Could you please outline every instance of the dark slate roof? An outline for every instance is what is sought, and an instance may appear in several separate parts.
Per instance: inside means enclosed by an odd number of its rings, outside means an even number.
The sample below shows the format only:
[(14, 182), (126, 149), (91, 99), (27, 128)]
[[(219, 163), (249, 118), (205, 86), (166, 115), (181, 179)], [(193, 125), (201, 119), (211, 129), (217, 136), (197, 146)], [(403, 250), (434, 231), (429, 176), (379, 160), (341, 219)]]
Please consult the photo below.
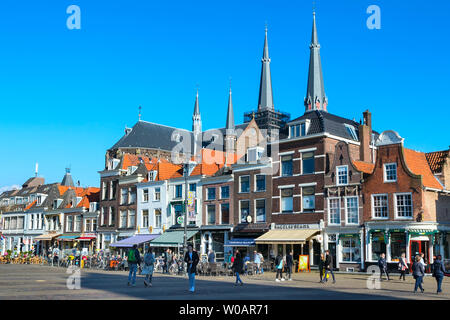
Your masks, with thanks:
[[(182, 135), (186, 134), (190, 136), (191, 141), (193, 142), (193, 133), (190, 131), (148, 122), (140, 121), (134, 125), (129, 133), (124, 135), (115, 145), (111, 147), (111, 150), (122, 148), (136, 148), (159, 149), (165, 151), (171, 151), (180, 142), (172, 141), (172, 135), (175, 130), (181, 130)], [(203, 148), (213, 148), (221, 150), (218, 144), (212, 144), (211, 134), (216, 130), (220, 131), (223, 139), (225, 136), (226, 128), (220, 128), (203, 131), (203, 135), (207, 134), (208, 139), (203, 142)], [(238, 138), (248, 125), (246, 123), (235, 126)], [(193, 143), (191, 145), (193, 149)]]
[(448, 150), (426, 153), (426, 158), (433, 173), (441, 173), (442, 171), (443, 166), (445, 163), (447, 158), (450, 154), (450, 149)]
[(74, 185), (74, 183), (72, 177), (70, 173), (66, 173), (61, 183), (62, 186), (68, 186), (73, 187)]
[[(323, 133), (327, 132), (328, 133), (345, 139), (354, 140), (346, 128), (345, 124), (349, 125), (354, 127), (357, 136), (359, 137), (359, 123), (355, 121), (334, 115), (325, 111), (316, 110), (314, 111), (305, 113), (304, 115), (289, 122), (285, 128), (280, 133), (280, 139), (284, 139), (288, 137), (288, 127), (290, 123), (308, 119), (310, 120), (310, 125), (307, 134), (308, 135)], [(375, 135), (375, 139), (379, 136), (378, 132), (374, 131), (373, 132)]]
[(191, 142), (193, 138), (192, 132), (186, 130), (143, 121), (139, 121), (134, 126), (129, 133), (124, 135), (111, 149), (128, 148), (139, 148), (158, 149), (166, 151), (171, 151), (179, 143), (176, 141), (172, 141), (172, 134), (177, 130), (182, 132), (182, 135), (187, 134), (190, 136)]
[(33, 178), (29, 178), (22, 186), (23, 188), (32, 187), (36, 186), (43, 185), (45, 181), (45, 179), (41, 177), (31, 177)]

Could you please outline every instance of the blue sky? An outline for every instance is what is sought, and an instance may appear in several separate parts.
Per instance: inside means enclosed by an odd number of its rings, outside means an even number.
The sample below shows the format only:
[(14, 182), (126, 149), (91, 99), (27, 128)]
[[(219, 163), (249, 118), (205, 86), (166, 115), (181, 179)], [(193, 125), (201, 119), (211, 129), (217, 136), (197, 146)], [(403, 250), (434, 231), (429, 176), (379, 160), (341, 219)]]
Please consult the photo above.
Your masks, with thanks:
[[(83, 185), (98, 186), (99, 179), (98, 171), (103, 168), (105, 151), (123, 135), (125, 125), (131, 127), (138, 119), (138, 106), (142, 105), (143, 120), (190, 129), (197, 83), (200, 88), (200, 107), (204, 129), (225, 126), (229, 78), (232, 77), (235, 120), (242, 122), (244, 112), (257, 108), (260, 70), (265, 21), (269, 27), (269, 40), (275, 107), (291, 114), (293, 118), (302, 115), (307, 77), (312, 18), (312, 1), (278, 0), (176, 1), (60, 0), (56, 1), (4, 0), (0, 2), (0, 135), (2, 139), (2, 155), (0, 159), (0, 187), (18, 185), (34, 174), (35, 163), (39, 162), (40, 174), (49, 182), (61, 182), (66, 166), (71, 165), (73, 178)], [(426, 152), (447, 149), (450, 143), (448, 126), (450, 103), (447, 96), (450, 84), (449, 33), (448, 17), (450, 10), (450, 1), (317, 0), (317, 21), (326, 93), (329, 99), (329, 112), (359, 121), (367, 107), (372, 111), (374, 130), (394, 129), (403, 136), (407, 147)], [(81, 9), (81, 30), (70, 30), (66, 27), (67, 7), (76, 3)], [(381, 7), (381, 30), (368, 30), (366, 8), (373, 3)]]

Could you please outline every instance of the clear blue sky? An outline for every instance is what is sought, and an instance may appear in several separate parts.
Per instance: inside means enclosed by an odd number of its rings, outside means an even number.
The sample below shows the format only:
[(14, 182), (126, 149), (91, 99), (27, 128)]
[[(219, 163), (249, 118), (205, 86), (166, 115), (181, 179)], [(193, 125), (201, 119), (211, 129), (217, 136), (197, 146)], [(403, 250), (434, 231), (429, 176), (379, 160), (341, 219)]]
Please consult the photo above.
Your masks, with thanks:
[[(265, 21), (269, 27), (269, 40), (275, 107), (289, 113), (295, 118), (303, 114), (303, 100), (305, 96), (312, 20), (312, 1), (278, 0), (176, 1), (60, 0), (56, 1), (4, 0), (0, 4), (0, 133), (2, 144), (0, 162), (0, 187), (21, 184), (34, 173), (35, 162), (39, 162), (40, 174), (49, 182), (61, 182), (66, 165), (71, 165), (73, 177), (84, 185), (99, 186), (98, 171), (103, 168), (105, 151), (122, 136), (126, 125), (131, 127), (138, 119), (138, 106), (142, 104), (144, 120), (190, 129), (197, 82), (200, 87), (200, 108), (204, 128), (223, 127), (225, 123), (229, 77), (233, 79), (233, 98), (236, 121), (242, 122), (243, 112), (257, 108), (260, 70)], [(407, 147), (426, 152), (447, 149), (450, 143), (449, 134), (450, 103), (448, 95), (450, 82), (449, 35), (450, 1), (317, 0), (317, 20), (326, 92), (329, 99), (329, 112), (359, 121), (366, 108), (372, 110), (374, 130), (394, 129), (403, 136)], [(71, 3), (81, 7), (81, 30), (68, 30), (66, 26), (66, 9)], [(366, 27), (367, 7), (375, 3), (381, 7), (381, 30), (370, 30)]]

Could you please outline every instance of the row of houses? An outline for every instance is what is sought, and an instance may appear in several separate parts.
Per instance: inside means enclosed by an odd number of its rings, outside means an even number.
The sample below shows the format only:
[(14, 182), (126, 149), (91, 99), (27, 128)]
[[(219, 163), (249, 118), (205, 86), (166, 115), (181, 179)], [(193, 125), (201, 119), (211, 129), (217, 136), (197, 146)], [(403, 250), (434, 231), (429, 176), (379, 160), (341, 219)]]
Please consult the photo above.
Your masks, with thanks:
[[(346, 271), (363, 270), (376, 261), (381, 253), (386, 253), (388, 262), (394, 265), (403, 252), (411, 262), (416, 253), (422, 252), (430, 263), (437, 253), (450, 260), (450, 150), (425, 153), (406, 148), (402, 137), (395, 131), (387, 130), (380, 133), (372, 128), (372, 115), (367, 109), (359, 122), (330, 113), (328, 99), (325, 93), (316, 22), (314, 14), (310, 52), (308, 82), (303, 114), (295, 119), (274, 107), (267, 30), (265, 34), (258, 105), (257, 109), (245, 113), (243, 123), (235, 125), (231, 87), (226, 107), (223, 128), (203, 130), (198, 93), (195, 100), (191, 131), (140, 120), (131, 128), (126, 128), (123, 136), (106, 152), (104, 168), (100, 172), (100, 189), (74, 187), (67, 177), (60, 184), (46, 185), (37, 176), (24, 184), (22, 189), (0, 195), (3, 242), (0, 248), (26, 250), (32, 243), (44, 249), (50, 246), (70, 247), (77, 246), (92, 252), (96, 250), (119, 250), (134, 243), (154, 247), (157, 253), (169, 247), (176, 251), (182, 248), (185, 223), (188, 239), (202, 255), (213, 249), (220, 261), (235, 247), (251, 255), (255, 249), (269, 259), (293, 250), (294, 256), (307, 255), (312, 265), (318, 265), (320, 253), (328, 249), (335, 258), (335, 268)], [(219, 114), (220, 107), (206, 109)], [(41, 196), (39, 202), (30, 195)]]

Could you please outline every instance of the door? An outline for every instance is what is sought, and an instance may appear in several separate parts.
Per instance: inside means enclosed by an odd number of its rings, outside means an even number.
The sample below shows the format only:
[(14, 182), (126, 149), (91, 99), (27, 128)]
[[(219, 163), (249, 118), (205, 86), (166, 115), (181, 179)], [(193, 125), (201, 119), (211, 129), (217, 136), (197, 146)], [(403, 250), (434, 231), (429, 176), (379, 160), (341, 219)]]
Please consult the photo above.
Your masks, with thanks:
[(420, 254), (423, 253), (424, 255), (425, 264), (429, 262), (429, 241), (425, 241), (411, 240), (410, 247), (411, 266), (413, 262), (414, 263), (415, 256)]
[(329, 243), (328, 246), (329, 251), (333, 258), (333, 269), (336, 269), (336, 263), (337, 259), (336, 252), (336, 243)]

